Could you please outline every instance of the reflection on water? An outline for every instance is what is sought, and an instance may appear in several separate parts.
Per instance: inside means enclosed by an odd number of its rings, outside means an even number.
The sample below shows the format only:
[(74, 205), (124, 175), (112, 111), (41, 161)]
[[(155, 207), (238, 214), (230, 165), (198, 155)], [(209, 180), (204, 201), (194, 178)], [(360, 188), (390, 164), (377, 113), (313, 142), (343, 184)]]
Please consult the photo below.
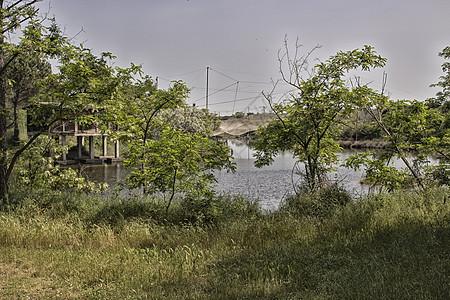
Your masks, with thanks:
[[(289, 153), (282, 154), (275, 158), (273, 164), (259, 169), (254, 166), (253, 150), (243, 141), (237, 140), (229, 140), (228, 145), (232, 149), (237, 167), (235, 174), (224, 171), (216, 171), (216, 175), (218, 182), (215, 186), (216, 191), (223, 193), (229, 193), (235, 195), (239, 194), (258, 200), (261, 206), (265, 209), (273, 209), (277, 208), (286, 195), (294, 193), (293, 184), (300, 178), (292, 172), (295, 161)], [(131, 170), (125, 168), (120, 164), (113, 164), (111, 165), (90, 165), (82, 167), (82, 173), (92, 180), (104, 182), (108, 183), (110, 187), (109, 193), (113, 192), (119, 181), (125, 179)], [(362, 173), (339, 167), (337, 171), (331, 175), (332, 179), (339, 180), (346, 188), (355, 193), (363, 193), (368, 187), (362, 187), (359, 183)], [(340, 154), (341, 160), (345, 159), (354, 152), (345, 152)]]

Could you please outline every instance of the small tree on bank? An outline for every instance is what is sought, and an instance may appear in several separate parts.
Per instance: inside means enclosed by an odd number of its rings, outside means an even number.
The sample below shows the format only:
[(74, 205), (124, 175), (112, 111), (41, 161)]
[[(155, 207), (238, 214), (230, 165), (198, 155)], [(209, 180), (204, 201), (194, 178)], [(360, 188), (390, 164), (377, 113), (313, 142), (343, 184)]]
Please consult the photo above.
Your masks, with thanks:
[[(336, 153), (340, 148), (336, 142), (340, 130), (336, 125), (351, 114), (364, 98), (364, 94), (359, 87), (349, 86), (346, 82), (345, 76), (349, 71), (354, 70), (370, 71), (372, 68), (383, 67), (386, 60), (377, 54), (370, 46), (346, 52), (340, 52), (325, 61), (318, 64), (311, 70), (308, 69), (308, 59), (313, 51), (302, 57), (297, 56), (300, 45), (296, 45), (294, 58), (290, 53), (286, 41), (284, 55), (279, 57), (281, 75), (284, 81), (295, 88), (295, 92), (291, 93), (289, 98), (279, 103), (274, 103), (271, 93), (265, 95), (277, 118), (258, 130), (259, 138), (255, 145), (257, 159), (255, 164), (258, 168), (272, 163), (275, 156), (281, 151), (291, 151), (299, 163), (303, 163), (305, 167), (303, 173), (304, 182), (303, 186), (309, 191), (315, 191), (327, 182), (327, 174), (338, 160)], [(284, 65), (289, 71), (284, 71)]]
[[(393, 100), (364, 86), (359, 87), (365, 90), (365, 94), (370, 96), (366, 97), (363, 108), (372, 118), (383, 132), (385, 140), (389, 142), (389, 148), (380, 153), (369, 152), (350, 156), (345, 165), (355, 169), (366, 168), (366, 182), (382, 188), (386, 187), (389, 191), (405, 187), (416, 185), (422, 189), (435, 184), (449, 184), (450, 114), (449, 98), (450, 64), (446, 62), (441, 66), (446, 75), (440, 77), (441, 81), (432, 85), (442, 87), (442, 91), (438, 92), (435, 97), (424, 101), (410, 100)], [(405, 165), (405, 169), (400, 170), (390, 165), (394, 158), (400, 159)], [(433, 166), (429, 165), (429, 155), (435, 155), (440, 164)], [(438, 54), (446, 59), (450, 59), (450, 46)], [(385, 76), (382, 91), (386, 82)], [(414, 156), (409, 155), (413, 150)]]
[(150, 78), (145, 76), (137, 80), (130, 78), (128, 83), (122, 86), (120, 101), (111, 102), (107, 109), (105, 120), (118, 125), (119, 131), (115, 133), (117, 137), (127, 142), (129, 150), (125, 155), (125, 161), (124, 166), (131, 169), (131, 173), (124, 182), (125, 186), (130, 189), (140, 189), (147, 195), (161, 193), (168, 198), (166, 209), (166, 215), (176, 193), (198, 199), (212, 196), (211, 183), (215, 182), (214, 170), (221, 169), (233, 170), (229, 149), (219, 142), (210, 139), (210, 135), (217, 125), (214, 117), (206, 111), (187, 106), (185, 100), (190, 92), (182, 82), (173, 82), (170, 88), (166, 90), (159, 90)]

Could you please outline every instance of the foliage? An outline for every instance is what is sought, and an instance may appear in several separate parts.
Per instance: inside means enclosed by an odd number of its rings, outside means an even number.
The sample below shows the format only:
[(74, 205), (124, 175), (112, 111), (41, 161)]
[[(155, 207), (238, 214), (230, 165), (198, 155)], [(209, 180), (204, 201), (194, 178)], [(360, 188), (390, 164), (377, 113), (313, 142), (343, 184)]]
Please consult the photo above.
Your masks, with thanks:
[(212, 114), (208, 110), (204, 109), (200, 110), (194, 107), (181, 107), (183, 108), (168, 109), (162, 110), (157, 117), (159, 124), (169, 124), (178, 130), (191, 134), (199, 134), (206, 137), (211, 136), (213, 132), (219, 128), (219, 121), (216, 115)]
[(237, 112), (232, 115), (236, 118), (242, 118), (246, 115), (245, 114), (244, 112)]
[(46, 136), (42, 136), (23, 152), (17, 163), (14, 175), (14, 182), (17, 187), (28, 187), (32, 189), (45, 189), (63, 191), (75, 190), (87, 192), (100, 192), (106, 189), (107, 183), (98, 184), (87, 180), (79, 174), (75, 169), (69, 168), (63, 168), (55, 163), (53, 156), (59, 156), (65, 149), (52, 137)]
[(218, 225), (221, 223), (227, 222), (251, 216), (258, 216), (260, 213), (260, 209), (256, 203), (244, 198), (240, 196), (222, 195), (215, 195), (212, 194), (198, 197), (192, 195), (188, 195), (181, 200), (180, 204), (183, 211), (184, 220), (190, 224), (201, 225)]
[[(4, 72), (0, 74), (0, 137), (0, 199), (4, 198), (9, 188), (10, 177), (20, 156), (35, 142), (37, 138), (59, 122), (70, 120), (78, 122), (83, 125), (95, 122), (99, 109), (106, 99), (114, 98), (117, 87), (120, 83), (120, 75), (133, 71), (124, 69), (113, 69), (108, 62), (114, 58), (110, 53), (104, 53), (99, 57), (95, 56), (89, 49), (85, 49), (82, 45), (78, 46), (72, 45), (69, 40), (63, 35), (54, 21), (48, 26), (43, 25), (45, 20), (36, 19), (37, 11), (33, 6), (36, 1), (23, 1), (3, 3), (3, 8), (0, 22), (5, 29), (4, 33), (18, 28), (21, 23), (27, 21), (31, 22), (21, 31), (21, 43), (19, 48), (24, 51), (15, 51), (6, 58), (5, 49), (12, 46), (4, 43), (3, 36), (0, 42), (0, 62), (7, 62), (1, 67)], [(14, 60), (19, 56), (33, 51), (44, 58), (54, 58), (57, 62), (58, 73), (47, 75), (38, 85), (40, 92), (37, 96), (30, 100), (31, 104), (27, 111), (33, 118), (29, 119), (29, 124), (34, 133), (28, 141), (12, 151), (7, 151), (6, 144), (6, 113), (5, 99), (6, 91), (6, 71)]]
[(146, 194), (151, 194), (159, 192), (170, 194), (167, 211), (176, 192), (192, 195), (199, 198), (212, 193), (212, 188), (208, 185), (216, 180), (212, 170), (225, 168), (232, 169), (233, 167), (226, 147), (198, 134), (189, 134), (169, 127), (162, 130), (161, 135), (158, 140), (148, 140), (145, 144), (140, 140), (131, 141), (128, 156), (124, 167), (130, 167), (134, 169), (126, 180), (128, 188), (143, 188)]
[(371, 185), (371, 191), (376, 189), (381, 193), (385, 188), (389, 192), (403, 188), (408, 188), (413, 186), (414, 180), (407, 169), (402, 169), (400, 170), (390, 164), (395, 157), (395, 153), (391, 151), (385, 151), (379, 152), (367, 151), (363, 153), (352, 155), (347, 159), (344, 165), (355, 170), (359, 170), (363, 167), (365, 173), (363, 183)]
[(345, 76), (349, 71), (359, 69), (367, 72), (372, 68), (384, 66), (385, 59), (375, 53), (372, 47), (366, 46), (361, 50), (357, 49), (352, 51), (338, 53), (327, 60), (316, 65), (312, 70), (310, 78), (306, 79), (302, 76), (309, 55), (303, 58), (289, 58), (289, 53), (286, 45), (286, 55), (280, 59), (280, 65), (285, 57), (291, 74), (288, 79), (282, 71), (283, 79), (297, 89), (297, 94), (291, 94), (289, 99), (274, 105), (270, 95), (266, 97), (271, 104), (272, 109), (277, 115), (278, 119), (270, 122), (267, 126), (260, 128), (258, 132), (259, 138), (255, 145), (257, 162), (254, 164), (259, 167), (270, 164), (275, 156), (281, 151), (291, 150), (298, 162), (304, 163), (305, 169), (304, 176), (307, 188), (311, 191), (319, 189), (326, 181), (326, 175), (338, 159), (335, 153), (340, 149), (335, 141), (339, 135), (340, 130), (337, 125), (343, 119), (353, 112), (357, 104), (361, 102), (365, 95), (363, 91), (357, 87), (351, 87), (346, 84)]
[(213, 170), (225, 168), (233, 168), (227, 148), (220, 143), (210, 140), (210, 135), (218, 126), (217, 117), (211, 114), (206, 110), (199, 110), (194, 107), (187, 107), (185, 101), (189, 91), (182, 82), (173, 82), (168, 90), (159, 90), (149, 76), (137, 78), (129, 77), (119, 90), (119, 101), (110, 101), (103, 116), (104, 124), (111, 123), (117, 124), (120, 131), (115, 133), (117, 137), (127, 142), (130, 150), (126, 153), (125, 167), (133, 169), (131, 173), (124, 183), (129, 189), (143, 189), (145, 195), (162, 193), (169, 196), (166, 212), (168, 211), (175, 194), (192, 195), (199, 198), (208, 197), (213, 193), (210, 184), (215, 181)]
[(17, 51), (23, 52), (17, 58), (12, 61), (6, 71), (5, 77), (6, 77), (9, 83), (7, 94), (8, 100), (11, 104), (13, 108), (12, 123), (14, 127), (14, 132), (13, 141), (19, 141), (19, 122), (18, 109), (27, 105), (30, 99), (39, 93), (39, 82), (51, 73), (51, 68), (50, 63), (43, 58), (40, 54), (34, 51), (25, 52), (27, 48), (22, 45), (12, 45), (12, 52)]
[[(142, 76), (139, 69), (134, 69), (133, 73), (125, 72), (121, 75), (122, 83), (118, 90), (118, 99), (112, 99), (106, 103), (105, 110), (102, 115), (102, 119), (105, 131), (116, 135), (123, 140), (141, 140), (144, 144), (155, 135), (158, 133), (154, 131), (157, 124), (156, 115), (164, 109), (184, 107), (188, 91), (187, 87), (181, 82), (174, 82), (167, 91), (159, 89), (149, 76)], [(118, 134), (115, 128), (107, 127), (112, 123), (121, 130)], [(141, 78), (132, 78), (138, 72)]]
[(164, 223), (164, 206), (154, 200), (153, 201), (143, 198), (133, 197), (135, 198), (120, 199), (116, 199), (102, 205), (100, 209), (87, 219), (91, 227), (92, 226), (108, 226), (117, 231), (123, 230), (127, 222), (139, 221), (160, 223)]
[[(422, 189), (435, 184), (442, 185), (448, 182), (450, 138), (450, 120), (448, 96), (446, 82), (448, 75), (441, 77), (442, 81), (434, 85), (443, 87), (443, 92), (438, 92), (437, 97), (426, 101), (408, 100), (392, 100), (380, 93), (374, 91), (365, 86), (359, 88), (365, 91), (367, 96), (363, 107), (384, 133), (385, 138), (391, 145), (389, 151), (382, 155), (362, 154), (358, 157), (352, 156), (347, 164), (355, 169), (366, 166), (366, 181), (375, 184), (381, 184), (392, 190), (410, 186), (412, 181)], [(400, 170), (388, 165), (392, 158), (398, 158), (404, 162), (406, 169)], [(428, 159), (429, 155), (438, 155), (439, 164), (435, 166), (431, 166)], [(413, 150), (416, 157), (412, 160), (407, 154)], [(443, 63), (443, 70), (448, 72), (448, 63)], [(445, 50), (439, 54), (447, 58)]]
[(348, 191), (347, 191), (336, 183), (333, 183), (313, 192), (302, 190), (295, 195), (288, 196), (280, 208), (280, 212), (287, 212), (296, 217), (314, 217), (324, 219), (322, 218), (330, 217), (335, 211), (351, 202), (352, 198)]
[(20, 53), (16, 51), (8, 53), (7, 49), (11, 44), (7, 44), (5, 40), (7, 36), (12, 36), (24, 23), (24, 25), (28, 22), (33, 24), (36, 20), (37, 12), (33, 5), (38, 0), (33, 0), (29, 1), (25, 0), (20, 0), (18, 1), (2, 1), (0, 4), (0, 201), (3, 201), (9, 187), (8, 183), (10, 172), (8, 169), (7, 146), (6, 136), (7, 130), (7, 103), (6, 99), (7, 89), (7, 83), (8, 79), (5, 75), (9, 65)]
[(383, 132), (376, 123), (376, 122), (372, 120), (371, 116), (362, 109), (356, 109), (353, 114), (343, 121), (342, 128), (339, 138), (340, 141), (370, 141), (379, 140), (383, 139)]
[[(436, 99), (440, 105), (444, 105), (446, 103), (448, 110), (448, 102), (450, 98), (450, 62), (447, 61), (442, 64), (442, 70), (445, 74), (440, 77), (440, 81), (436, 83), (431, 85), (431, 87), (441, 87), (443, 91), (439, 91), (436, 95)], [(445, 58), (443, 59), (449, 60), (450, 58), (450, 46), (446, 46), (439, 54), (439, 56)]]

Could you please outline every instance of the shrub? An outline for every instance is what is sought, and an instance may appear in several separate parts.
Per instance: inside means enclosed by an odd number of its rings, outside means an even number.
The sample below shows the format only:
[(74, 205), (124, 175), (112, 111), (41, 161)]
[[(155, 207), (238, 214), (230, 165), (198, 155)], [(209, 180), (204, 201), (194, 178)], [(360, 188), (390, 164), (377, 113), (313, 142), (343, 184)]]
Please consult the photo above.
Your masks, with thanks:
[(104, 202), (103, 206), (89, 218), (89, 223), (92, 225), (108, 225), (116, 230), (121, 230), (126, 222), (136, 220), (163, 222), (164, 210), (164, 205), (152, 198), (138, 197), (122, 199), (112, 199)]
[(287, 198), (280, 208), (281, 211), (286, 211), (297, 217), (305, 217), (307, 216), (312, 217), (325, 218), (329, 216), (339, 207), (344, 206), (351, 201), (352, 198), (349, 192), (339, 185), (334, 183), (323, 187), (316, 191), (310, 192), (302, 190), (297, 194)]
[(186, 221), (193, 224), (216, 224), (222, 221), (227, 221), (259, 214), (260, 210), (256, 203), (240, 196), (222, 195), (210, 195), (206, 197), (198, 198), (187, 196), (181, 202), (181, 207), (183, 211)]

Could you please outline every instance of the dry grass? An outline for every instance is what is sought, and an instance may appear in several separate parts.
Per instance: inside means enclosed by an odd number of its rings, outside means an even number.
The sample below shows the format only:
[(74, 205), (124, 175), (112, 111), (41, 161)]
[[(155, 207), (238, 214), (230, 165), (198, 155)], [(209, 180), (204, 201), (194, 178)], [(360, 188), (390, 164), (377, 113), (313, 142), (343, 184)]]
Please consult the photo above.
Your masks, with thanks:
[[(445, 299), (449, 294), (448, 281), (450, 221), (450, 208), (443, 200), (449, 191), (443, 188), (422, 193), (396, 193), (350, 203), (326, 217), (296, 217), (287, 212), (278, 212), (267, 215), (247, 211), (238, 218), (229, 216), (228, 220), (213, 224), (191, 224), (132, 217), (123, 205), (110, 205), (121, 209), (121, 222), (92, 222), (104, 208), (99, 203), (81, 204), (63, 213), (55, 198), (53, 206), (43, 209), (39, 199), (31, 205), (0, 213), (0, 299), (7, 299), (161, 299), (421, 299)], [(179, 220), (181, 212), (174, 207), (172, 220)]]

